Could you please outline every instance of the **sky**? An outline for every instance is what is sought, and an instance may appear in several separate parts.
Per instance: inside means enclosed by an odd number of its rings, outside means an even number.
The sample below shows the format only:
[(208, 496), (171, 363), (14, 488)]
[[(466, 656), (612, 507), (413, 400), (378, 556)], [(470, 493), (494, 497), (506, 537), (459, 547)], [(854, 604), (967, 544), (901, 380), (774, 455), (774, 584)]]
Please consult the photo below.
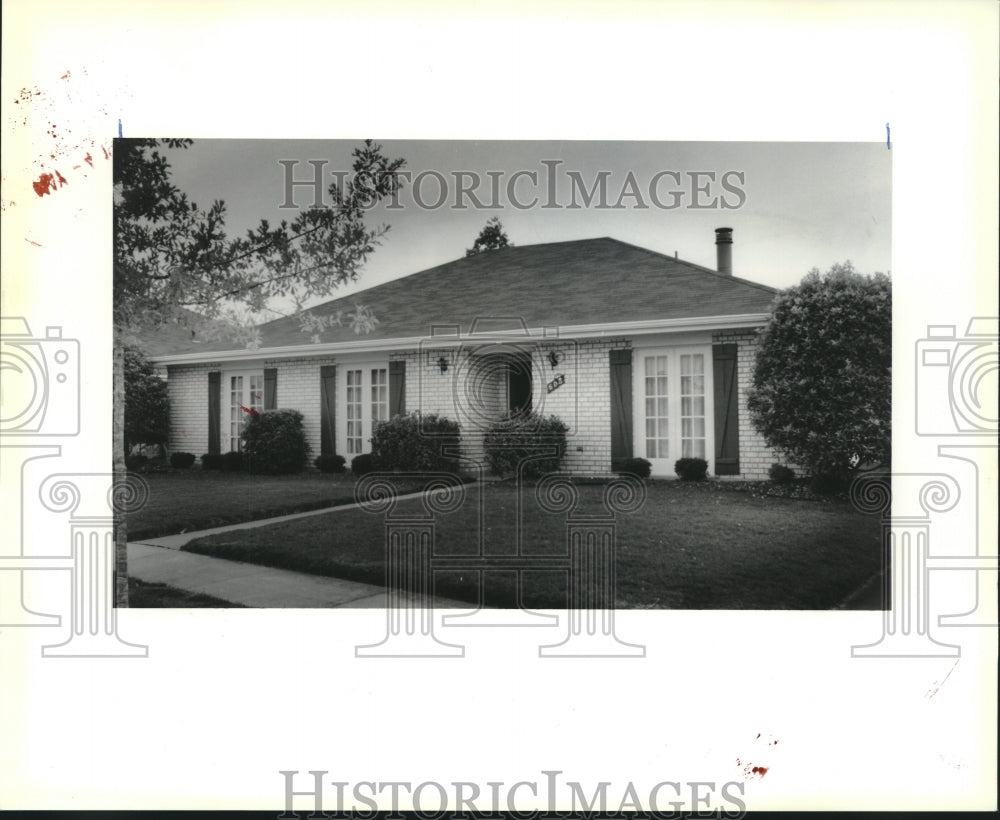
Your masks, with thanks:
[[(376, 207), (367, 215), (372, 224), (390, 224), (390, 231), (363, 270), (359, 282), (336, 290), (333, 299), (461, 257), (489, 218), (498, 216), (512, 244), (523, 245), (608, 236), (715, 269), (715, 227), (733, 228), (733, 273), (778, 288), (794, 285), (814, 266), (824, 270), (849, 258), (861, 272), (890, 272), (891, 154), (884, 143), (819, 143), (376, 140), (390, 157), (403, 157), (411, 178), (392, 208)], [(314, 161), (321, 162), (325, 185), (351, 168), (351, 152), (362, 140), (249, 140), (197, 139), (189, 149), (168, 152), (176, 184), (204, 208), (221, 198), (227, 205), (227, 230), (235, 236), (263, 220), (294, 219), (295, 209), (313, 205), (313, 188), (305, 185), (286, 186), (289, 167), (295, 181), (314, 178)]]

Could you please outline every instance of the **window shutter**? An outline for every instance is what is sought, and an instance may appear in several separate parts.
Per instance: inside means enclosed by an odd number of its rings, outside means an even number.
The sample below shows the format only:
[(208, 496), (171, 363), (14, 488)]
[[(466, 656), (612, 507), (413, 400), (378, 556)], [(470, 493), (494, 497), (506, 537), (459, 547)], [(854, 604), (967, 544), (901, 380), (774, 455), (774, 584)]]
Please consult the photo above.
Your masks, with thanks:
[(332, 455), (336, 453), (335, 422), (336, 394), (336, 365), (328, 365), (320, 367), (321, 385), (321, 455)]
[(737, 344), (713, 345), (713, 370), (715, 430), (715, 475), (736, 475), (740, 474), (739, 455), (738, 405), (738, 379)]
[(390, 418), (399, 415), (406, 414), (405, 391), (406, 362), (403, 360), (389, 362), (389, 412)]
[(264, 402), (263, 407), (264, 411), (277, 409), (277, 368), (264, 368)]
[(217, 371), (208, 372), (208, 453), (218, 455), (221, 451), (221, 395), (222, 389), (221, 372)]
[(611, 431), (611, 447), (612, 469), (616, 470), (621, 468), (626, 460), (632, 457), (633, 431), (632, 398), (632, 351), (629, 349), (609, 351), (611, 403), (610, 413)]

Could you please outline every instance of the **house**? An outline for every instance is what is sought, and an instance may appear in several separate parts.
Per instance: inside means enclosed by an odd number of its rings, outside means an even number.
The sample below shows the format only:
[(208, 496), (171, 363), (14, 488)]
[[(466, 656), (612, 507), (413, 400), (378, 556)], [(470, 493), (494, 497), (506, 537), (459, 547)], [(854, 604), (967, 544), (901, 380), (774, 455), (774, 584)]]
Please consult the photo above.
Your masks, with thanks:
[[(154, 359), (170, 371), (171, 449), (203, 454), (238, 449), (247, 409), (296, 408), (304, 414), (306, 434), (314, 453), (341, 453), (347, 460), (368, 451), (374, 422), (411, 410), (440, 413), (461, 423), (463, 459), (481, 463), (483, 429), (508, 409), (527, 409), (558, 416), (570, 426), (563, 468), (580, 475), (608, 475), (633, 455), (650, 460), (654, 475), (673, 476), (675, 460), (685, 455), (706, 458), (711, 475), (763, 478), (776, 456), (751, 426), (745, 402), (752, 374), (757, 329), (767, 321), (775, 289), (731, 274), (732, 229), (717, 230), (718, 271), (606, 237), (499, 249), (440, 265), (310, 309), (313, 317), (341, 314), (342, 320), (311, 341), (299, 317), (282, 318), (260, 326), (260, 344), (253, 351), (215, 342)], [(379, 320), (370, 333), (357, 333), (345, 319), (361, 303)]]

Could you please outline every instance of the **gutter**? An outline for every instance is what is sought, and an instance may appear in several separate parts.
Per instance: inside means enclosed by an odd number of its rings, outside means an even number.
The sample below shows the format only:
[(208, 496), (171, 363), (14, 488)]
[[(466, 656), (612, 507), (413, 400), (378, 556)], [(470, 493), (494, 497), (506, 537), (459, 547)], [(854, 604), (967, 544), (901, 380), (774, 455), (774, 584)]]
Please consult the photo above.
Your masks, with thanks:
[(666, 333), (727, 330), (763, 326), (770, 317), (770, 313), (755, 313), (705, 317), (695, 317), (667, 320), (650, 320), (551, 327), (481, 333), (455, 333), (379, 339), (364, 339), (348, 342), (315, 343), (278, 347), (163, 355), (151, 357), (151, 361), (159, 365), (177, 365), (267, 359), (286, 359), (309, 358), (342, 354), (402, 350), (416, 348), (449, 348), (473, 341), (480, 343), (514, 338), (520, 341), (555, 342), (561, 339), (585, 339)]

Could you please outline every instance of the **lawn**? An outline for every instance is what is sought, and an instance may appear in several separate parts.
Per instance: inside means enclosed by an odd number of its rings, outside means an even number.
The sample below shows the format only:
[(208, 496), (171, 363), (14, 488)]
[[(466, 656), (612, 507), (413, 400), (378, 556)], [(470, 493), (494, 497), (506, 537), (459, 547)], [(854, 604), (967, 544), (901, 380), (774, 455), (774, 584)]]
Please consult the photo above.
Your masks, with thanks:
[[(861, 515), (843, 500), (822, 501), (767, 497), (714, 482), (699, 483), (650, 482), (645, 506), (636, 513), (618, 515), (617, 606), (621, 608), (704, 609), (829, 609), (838, 605), (881, 569), (880, 524), (877, 517)], [(383, 517), (355, 508), (258, 529), (231, 532), (196, 540), (184, 549), (218, 557), (382, 584), (385, 578)], [(517, 490), (511, 483), (469, 485), (466, 503), (453, 514), (437, 514), (435, 556), (468, 555), (476, 551), (480, 526), (477, 503), (482, 495), (484, 553), (508, 556), (515, 553)], [(566, 554), (566, 515), (542, 512), (529, 488), (524, 508), (522, 556), (557, 556)], [(536, 608), (564, 608), (567, 600), (567, 572), (562, 568), (521, 572), (522, 604)], [(481, 585), (477, 571), (435, 571), (436, 594), (473, 602), (480, 601)], [(495, 570), (486, 576), (485, 597), (490, 606), (516, 605), (516, 572)], [(601, 514), (602, 485), (582, 484), (576, 514)], [(420, 500), (400, 502), (394, 514), (420, 514)]]
[(128, 540), (133, 541), (238, 523), (354, 502), (355, 477), (351, 474), (326, 474), (311, 472), (281, 476), (256, 475), (240, 471), (227, 472), (194, 468), (189, 470), (170, 470), (141, 474), (150, 489), (146, 505), (127, 514)]

